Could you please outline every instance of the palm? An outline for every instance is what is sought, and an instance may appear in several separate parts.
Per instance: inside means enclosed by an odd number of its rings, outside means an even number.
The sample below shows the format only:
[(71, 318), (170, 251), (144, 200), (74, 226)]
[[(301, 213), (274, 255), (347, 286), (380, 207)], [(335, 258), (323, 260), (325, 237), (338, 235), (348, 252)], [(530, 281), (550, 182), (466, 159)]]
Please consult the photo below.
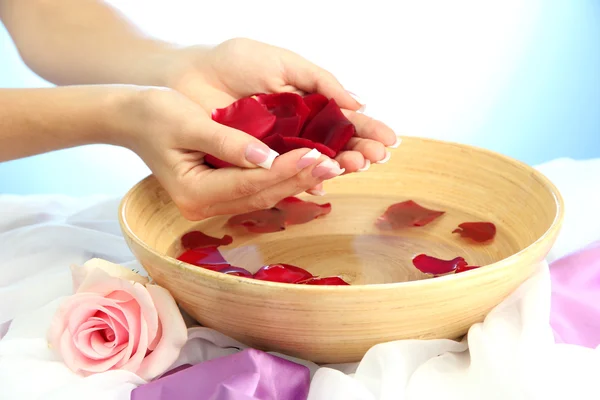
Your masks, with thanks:
[(196, 102), (207, 112), (208, 116), (216, 108), (226, 107), (238, 99), (259, 93), (294, 92), (320, 92), (325, 95), (336, 99), (346, 115), (357, 128), (357, 136), (350, 141), (345, 150), (335, 158), (347, 172), (354, 172), (373, 162), (380, 161), (386, 157), (385, 145), (392, 145), (397, 138), (392, 130), (380, 122), (352, 110), (358, 110), (359, 104), (354, 101), (330, 73), (319, 68), (296, 54), (280, 48), (246, 39), (233, 39), (209, 50), (192, 47), (184, 50), (184, 58), (190, 60), (188, 69), (183, 72), (173, 87)]

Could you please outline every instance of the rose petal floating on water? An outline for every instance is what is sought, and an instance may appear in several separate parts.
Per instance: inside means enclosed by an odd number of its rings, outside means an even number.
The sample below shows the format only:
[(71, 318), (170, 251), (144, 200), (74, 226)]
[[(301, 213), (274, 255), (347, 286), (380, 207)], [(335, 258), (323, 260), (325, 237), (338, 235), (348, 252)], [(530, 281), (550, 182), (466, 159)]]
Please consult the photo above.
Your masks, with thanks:
[(493, 239), (496, 234), (496, 227), (493, 223), (487, 222), (466, 222), (461, 224), (451, 233), (459, 233), (463, 237), (471, 239), (477, 242), (486, 242)]
[(312, 278), (305, 281), (299, 282), (299, 284), (314, 285), (350, 285), (341, 278), (336, 276), (337, 277), (335, 277)]
[[(350, 139), (356, 132), (354, 125), (345, 117), (335, 100), (329, 100), (320, 94), (309, 94), (303, 98), (295, 93), (280, 93), (276, 94), (259, 94), (238, 100), (226, 108), (213, 110), (212, 117), (215, 121), (243, 131), (261, 140), (271, 148), (281, 154), (300, 148), (315, 148), (328, 157), (334, 158), (346, 145)], [(205, 162), (216, 168), (229, 167), (233, 165), (216, 158), (211, 155), (205, 155)]]
[(459, 273), (475, 269), (480, 268), (480, 266), (472, 266), (464, 265), (466, 266), (460, 265), (456, 268), (455, 273)]
[(297, 283), (314, 277), (312, 274), (302, 268), (287, 264), (271, 264), (261, 268), (254, 274), (253, 278), (260, 280), (284, 283)]
[(191, 249), (184, 252), (176, 258), (179, 260), (186, 263), (198, 266), (203, 266), (204, 264), (213, 265), (219, 265), (228, 264), (216, 247), (208, 247), (210, 248)]
[(388, 207), (384, 214), (377, 219), (376, 226), (381, 229), (386, 229), (386, 230), (410, 227), (420, 227), (428, 224), (445, 213), (446, 212), (428, 209), (411, 200), (406, 201), (394, 204)]
[(281, 231), (285, 229), (285, 215), (281, 210), (274, 208), (270, 208), (272, 209), (260, 210), (233, 216), (227, 221), (227, 225), (234, 227), (245, 227), (249, 232), (256, 233), (269, 233)]
[(217, 238), (207, 235), (202, 232), (198, 231), (190, 231), (182, 236), (181, 241), (182, 246), (186, 249), (193, 249), (211, 247), (216, 247), (229, 245), (233, 242), (233, 238), (227, 234), (221, 238)]
[(455, 271), (459, 267), (466, 267), (468, 264), (463, 257), (457, 257), (451, 260), (446, 260), (440, 259), (430, 256), (421, 253), (412, 260), (414, 266), (422, 272), (435, 275), (440, 275), (449, 273)]
[(305, 201), (295, 197), (287, 197), (275, 205), (276, 208), (284, 212), (284, 219), (286, 224), (290, 225), (307, 223), (319, 217), (329, 214), (331, 211), (331, 203), (321, 204)]
[(220, 272), (226, 274), (244, 277), (251, 278), (253, 277), (252, 273), (243, 268), (232, 266), (230, 265), (218, 270), (218, 272)]

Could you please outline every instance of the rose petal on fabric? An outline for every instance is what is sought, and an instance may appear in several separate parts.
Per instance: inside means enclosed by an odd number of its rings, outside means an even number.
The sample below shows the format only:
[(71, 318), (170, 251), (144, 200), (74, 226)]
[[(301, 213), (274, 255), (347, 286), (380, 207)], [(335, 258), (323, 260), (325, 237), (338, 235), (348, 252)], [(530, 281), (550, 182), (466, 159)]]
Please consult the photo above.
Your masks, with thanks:
[(206, 247), (204, 248), (187, 250), (177, 257), (178, 260), (195, 266), (216, 265), (228, 264), (228, 263), (221, 254), (216, 247)]
[(466, 222), (461, 224), (451, 233), (458, 233), (462, 237), (471, 239), (474, 241), (482, 243), (492, 240), (496, 234), (496, 227), (493, 223), (489, 222)]
[(290, 225), (299, 224), (303, 224), (330, 213), (332, 208), (330, 203), (323, 204), (319, 204), (302, 200), (295, 197), (286, 197), (274, 206), (285, 213), (284, 219), (286, 224)]
[(330, 148), (323, 144), (319, 143), (300, 137), (285, 137), (281, 135), (274, 135), (266, 137), (263, 141), (266, 145), (280, 154), (283, 154), (293, 150), (303, 148), (316, 149), (324, 155), (333, 158), (336, 156), (336, 152)]
[(233, 238), (229, 235), (225, 235), (221, 238), (212, 237), (200, 231), (190, 231), (183, 235), (181, 239), (181, 243), (184, 249), (195, 249), (199, 248), (212, 247), (227, 246), (233, 242)]
[(334, 277), (312, 278), (305, 281), (299, 282), (300, 284), (313, 285), (350, 285), (341, 278), (336, 276)]
[(227, 107), (213, 110), (212, 115), (212, 119), (217, 122), (226, 126), (243, 131), (259, 139), (261, 139), (267, 135), (273, 127), (277, 118), (255, 99), (251, 97), (247, 97), (236, 101)]
[(307, 123), (301, 135), (301, 138), (307, 139), (313, 142), (322, 144), (334, 151), (336, 155), (342, 150), (351, 138), (355, 135), (356, 131), (354, 126), (343, 114), (334, 99), (330, 99), (327, 105), (321, 111), (317, 113), (311, 121)]
[(445, 213), (446, 212), (428, 209), (411, 200), (400, 202), (401, 203), (396, 203), (388, 207), (384, 214), (379, 217), (376, 222), (376, 226), (381, 229), (386, 230), (397, 229), (409, 227), (419, 227), (427, 225)]
[(149, 284), (146, 288), (153, 300), (160, 323), (161, 329), (161, 338), (156, 345), (153, 351), (145, 357), (136, 373), (144, 379), (148, 380), (152, 379), (166, 371), (176, 360), (181, 350), (187, 341), (187, 328), (175, 301), (169, 292), (165, 289), (157, 285)]
[(252, 278), (253, 274), (246, 270), (246, 269), (229, 265), (225, 267), (218, 270), (218, 272), (219, 272), (230, 275), (245, 277)]
[(479, 266), (472, 266), (464, 265), (460, 265), (456, 268), (455, 273), (461, 273), (466, 271), (476, 269), (481, 267)]
[(303, 97), (303, 101), (310, 110), (310, 112), (306, 120), (306, 124), (310, 121), (328, 104), (329, 100), (327, 97), (318, 93), (312, 93)]
[(270, 131), (269, 135), (278, 134), (284, 136), (298, 136), (307, 118), (311, 111), (304, 101), (302, 97), (297, 94), (288, 92), (283, 93), (267, 94), (260, 94), (255, 96), (256, 100), (265, 107), (277, 118), (272, 130)]
[(260, 280), (284, 283), (297, 283), (314, 277), (312, 274), (302, 268), (287, 264), (271, 264), (261, 268), (254, 274), (253, 278)]
[(412, 259), (412, 261), (414, 266), (422, 272), (434, 275), (436, 276), (446, 274), (455, 271), (459, 267), (466, 267), (468, 264), (463, 257), (457, 257), (451, 260), (445, 260), (422, 254), (421, 254)]
[(244, 227), (248, 231), (254, 233), (270, 233), (285, 230), (285, 215), (281, 210), (274, 208), (270, 208), (272, 209), (260, 210), (233, 216), (227, 221), (226, 225), (233, 227)]

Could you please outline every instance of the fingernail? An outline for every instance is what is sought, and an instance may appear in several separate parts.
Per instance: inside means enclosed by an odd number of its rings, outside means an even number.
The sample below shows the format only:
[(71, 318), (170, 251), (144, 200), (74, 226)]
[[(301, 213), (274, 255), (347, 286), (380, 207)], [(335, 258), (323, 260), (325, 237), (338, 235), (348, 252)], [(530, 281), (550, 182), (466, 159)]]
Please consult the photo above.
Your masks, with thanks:
[(370, 168), (371, 164), (370, 160), (366, 159), (365, 158), (365, 163), (363, 167), (362, 168), (358, 170), (358, 172), (362, 172), (366, 171)]
[(399, 147), (402, 142), (402, 140), (401, 138), (397, 136), (396, 139), (395, 143), (387, 147), (394, 149)]
[(316, 196), (323, 196), (327, 193), (326, 192), (322, 190), (310, 189), (306, 191), (308, 192), (306, 193)]
[(362, 101), (360, 97), (354, 93), (349, 91), (346, 91), (362, 106), (355, 112), (360, 113), (364, 113), (366, 109), (366, 103)]
[(313, 177), (326, 179), (330, 179), (337, 176), (341, 175), (346, 169), (340, 169), (340, 167), (333, 161), (329, 159), (322, 162), (313, 169), (312, 173)]
[(252, 143), (247, 146), (245, 156), (247, 161), (258, 166), (269, 170), (271, 167), (275, 159), (279, 154), (271, 149), (267, 146), (263, 144), (259, 143)]
[(378, 161), (377, 160), (377, 164), (383, 164), (387, 162), (391, 158), (391, 154), (390, 152), (386, 150), (386, 154), (384, 158), (382, 160)]
[(297, 166), (298, 170), (301, 170), (311, 165), (312, 165), (320, 158), (321, 154), (317, 149), (312, 149), (302, 157), (300, 159), (297, 163)]

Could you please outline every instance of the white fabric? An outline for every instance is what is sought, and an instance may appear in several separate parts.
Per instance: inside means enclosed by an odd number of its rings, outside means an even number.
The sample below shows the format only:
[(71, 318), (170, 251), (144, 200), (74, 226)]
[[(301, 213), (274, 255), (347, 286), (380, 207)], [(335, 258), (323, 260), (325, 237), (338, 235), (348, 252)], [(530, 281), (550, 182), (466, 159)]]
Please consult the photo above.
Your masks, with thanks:
[[(309, 400), (454, 399), (458, 400), (529, 399), (568, 398), (583, 399), (598, 398), (596, 380), (600, 372), (599, 351), (575, 346), (555, 344), (549, 324), (550, 296), (548, 265), (544, 263), (536, 274), (490, 314), (483, 323), (474, 325), (462, 343), (447, 340), (403, 341), (381, 344), (371, 349), (360, 363), (325, 367), (302, 361), (313, 373)], [(131, 372), (115, 371), (84, 378), (77, 376), (67, 369), (46, 346), (45, 335), (49, 320), (63, 296), (71, 294), (70, 264), (83, 262), (92, 257), (99, 257), (139, 269), (121, 236), (116, 219), (118, 199), (102, 198), (73, 199), (54, 196), (44, 197), (0, 196), (0, 337), (4, 336), (0, 342), (0, 399), (128, 399), (132, 389), (145, 382)], [(562, 234), (547, 259), (551, 261), (600, 238), (597, 210), (600, 199), (600, 160), (579, 161), (560, 159), (538, 167), (559, 187), (566, 201), (566, 218)], [(189, 329), (189, 340), (175, 365), (194, 363), (233, 353), (244, 345), (207, 328), (194, 327)]]

